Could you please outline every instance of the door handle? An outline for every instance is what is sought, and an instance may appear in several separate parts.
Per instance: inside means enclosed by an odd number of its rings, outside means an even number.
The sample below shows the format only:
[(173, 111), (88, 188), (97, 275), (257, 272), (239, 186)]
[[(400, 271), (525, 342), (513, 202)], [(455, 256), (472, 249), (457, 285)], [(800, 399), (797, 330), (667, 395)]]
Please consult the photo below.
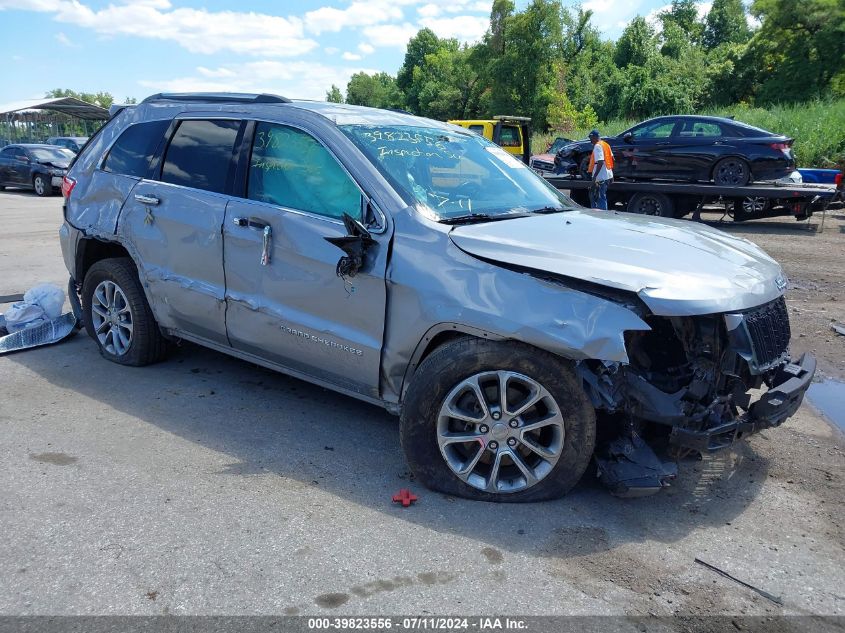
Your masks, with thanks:
[(232, 221), (236, 226), (263, 231), (265, 228), (269, 228), (269, 224), (260, 220), (254, 218), (238, 217), (234, 217)]
[(237, 217), (233, 217), (233, 223), (237, 226), (261, 231), (262, 235), (262, 251), (260, 261), (261, 266), (269, 265), (271, 257), (272, 235), (272, 230), (270, 224), (253, 218)]
[(134, 196), (135, 200), (143, 204), (148, 205), (158, 205), (160, 202), (159, 198), (153, 196), (149, 196), (141, 194), (135, 194)]

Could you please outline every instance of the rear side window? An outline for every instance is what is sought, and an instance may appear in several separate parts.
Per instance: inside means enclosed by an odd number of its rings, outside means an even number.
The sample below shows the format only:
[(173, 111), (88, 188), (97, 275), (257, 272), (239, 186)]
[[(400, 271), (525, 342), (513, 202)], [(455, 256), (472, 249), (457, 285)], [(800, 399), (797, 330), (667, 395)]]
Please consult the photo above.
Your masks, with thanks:
[(148, 173), (151, 159), (171, 121), (164, 120), (136, 124), (131, 126), (124, 131), (113, 145), (105, 161), (103, 169), (110, 172), (141, 178), (145, 178)]
[(161, 180), (170, 183), (220, 193), (225, 191), (228, 172), (232, 161), (233, 151), (241, 122), (229, 120), (187, 120), (181, 122), (168, 146), (163, 165)]
[(482, 125), (477, 124), (473, 124), (468, 126), (469, 130), (483, 136), (484, 132), (484, 126)]
[(261, 122), (257, 125), (251, 158), (248, 179), (248, 198), (339, 219), (345, 212), (358, 220), (361, 215), (361, 196), (360, 191), (350, 177), (324, 146), (311, 136), (301, 131), (281, 125)]
[(720, 137), (724, 135), (721, 126), (713, 122), (697, 121), (692, 121), (688, 120), (682, 122), (681, 128), (678, 134), (682, 137), (693, 138), (707, 138)]

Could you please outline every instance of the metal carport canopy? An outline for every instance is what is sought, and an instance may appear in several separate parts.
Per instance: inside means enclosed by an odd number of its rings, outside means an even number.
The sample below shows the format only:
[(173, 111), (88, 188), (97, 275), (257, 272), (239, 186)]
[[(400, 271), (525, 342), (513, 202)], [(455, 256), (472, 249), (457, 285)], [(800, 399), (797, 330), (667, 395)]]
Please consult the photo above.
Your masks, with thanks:
[(59, 97), (61, 98), (24, 100), (0, 105), (0, 116), (4, 117), (19, 112), (34, 110), (50, 110), (66, 114), (79, 119), (96, 120), (109, 120), (109, 113), (107, 109), (81, 100), (73, 97)]

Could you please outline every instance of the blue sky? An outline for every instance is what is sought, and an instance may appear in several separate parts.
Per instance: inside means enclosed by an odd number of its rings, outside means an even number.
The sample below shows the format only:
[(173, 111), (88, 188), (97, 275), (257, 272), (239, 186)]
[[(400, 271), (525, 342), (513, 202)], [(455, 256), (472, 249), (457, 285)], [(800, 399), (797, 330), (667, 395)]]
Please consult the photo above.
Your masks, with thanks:
[[(468, 43), (480, 39), (487, 27), (492, 0), (303, 0), (299, 1), (243, 0), (237, 3), (207, 0), (0, 0), (0, 80), (0, 104), (22, 99), (42, 97), (51, 88), (69, 88), (84, 92), (109, 91), (120, 101), (127, 97), (141, 98), (158, 91), (218, 90), (271, 92), (297, 98), (322, 99), (333, 82), (344, 90), (349, 77), (358, 71), (395, 73), (401, 64), (408, 38), (425, 25), (443, 37), (455, 37)], [(595, 12), (594, 22), (607, 37), (617, 37), (625, 23), (637, 14), (648, 15), (665, 6), (669, 0), (587, 0), (582, 4)], [(528, 0), (517, 0), (517, 7), (523, 7)]]

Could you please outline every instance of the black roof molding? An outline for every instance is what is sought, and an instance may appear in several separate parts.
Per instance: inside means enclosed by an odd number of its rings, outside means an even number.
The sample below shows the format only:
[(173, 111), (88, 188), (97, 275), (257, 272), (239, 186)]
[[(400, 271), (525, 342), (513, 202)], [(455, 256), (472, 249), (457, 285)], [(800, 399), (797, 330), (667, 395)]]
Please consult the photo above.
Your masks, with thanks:
[(141, 103), (146, 103), (162, 101), (179, 102), (208, 103), (256, 103), (275, 104), (291, 103), (291, 100), (283, 96), (268, 94), (238, 93), (212, 93), (205, 92), (201, 93), (158, 93), (145, 98)]

